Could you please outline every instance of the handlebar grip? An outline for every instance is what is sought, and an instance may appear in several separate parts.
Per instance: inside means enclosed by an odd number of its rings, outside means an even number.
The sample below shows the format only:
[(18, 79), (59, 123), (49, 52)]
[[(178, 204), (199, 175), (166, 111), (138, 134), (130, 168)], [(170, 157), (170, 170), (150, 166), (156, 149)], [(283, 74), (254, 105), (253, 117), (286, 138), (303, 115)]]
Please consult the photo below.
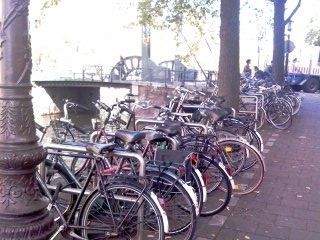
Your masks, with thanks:
[(126, 107), (122, 105), (119, 105), (119, 106), (121, 110), (121, 111), (125, 111), (129, 113), (130, 114), (135, 114), (135, 112)]
[(101, 108), (102, 108), (106, 111), (109, 112), (113, 109), (111, 107), (104, 103), (99, 100), (97, 100), (97, 102)]
[(135, 103), (135, 99), (128, 99), (124, 100), (124, 102), (129, 103)]
[(37, 130), (41, 131), (43, 134), (45, 127), (42, 126), (36, 122), (35, 121), (35, 126)]
[(163, 108), (161, 106), (155, 105), (154, 104), (153, 108), (161, 110)]

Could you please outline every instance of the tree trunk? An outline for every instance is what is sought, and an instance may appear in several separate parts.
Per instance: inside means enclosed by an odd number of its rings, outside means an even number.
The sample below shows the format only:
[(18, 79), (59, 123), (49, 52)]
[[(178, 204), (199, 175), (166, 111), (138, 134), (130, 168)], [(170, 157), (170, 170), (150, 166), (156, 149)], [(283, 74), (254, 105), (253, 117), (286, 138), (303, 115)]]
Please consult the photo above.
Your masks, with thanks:
[(275, 1), (274, 2), (274, 38), (273, 43), (274, 41), (273, 56), (272, 68), (273, 72), (273, 78), (277, 84), (281, 85), (282, 86), (284, 82), (284, 25), (284, 18), (285, 4), (285, 0), (277, 0)]
[(239, 18), (240, 4), (240, 0), (234, 0), (232, 1), (221, 1), (221, 15), (220, 38), (220, 54), (219, 61), (218, 84), (218, 95), (226, 98), (225, 106), (232, 107), (238, 110), (239, 106), (239, 94), (240, 80), (239, 57), (239, 27), (240, 23)]

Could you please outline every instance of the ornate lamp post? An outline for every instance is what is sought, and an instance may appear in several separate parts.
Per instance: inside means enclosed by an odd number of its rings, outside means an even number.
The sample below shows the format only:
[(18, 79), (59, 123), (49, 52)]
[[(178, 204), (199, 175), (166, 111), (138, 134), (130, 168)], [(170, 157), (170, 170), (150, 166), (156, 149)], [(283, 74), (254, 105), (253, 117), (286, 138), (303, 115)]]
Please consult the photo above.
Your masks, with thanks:
[(32, 240), (48, 239), (55, 229), (55, 225), (52, 217), (49, 213), (46, 208), (48, 204), (47, 199), (40, 194), (37, 184), (35, 174), (37, 170), (37, 166), (46, 156), (46, 151), (37, 142), (32, 102), (32, 98), (30, 94), (32, 86), (30, 80), (32, 64), (31, 59), (31, 49), (28, 28), (28, 12), (29, 0), (0, 0), (1, 21), (0, 32), (0, 239), (4, 240), (9, 239), (34, 239)]

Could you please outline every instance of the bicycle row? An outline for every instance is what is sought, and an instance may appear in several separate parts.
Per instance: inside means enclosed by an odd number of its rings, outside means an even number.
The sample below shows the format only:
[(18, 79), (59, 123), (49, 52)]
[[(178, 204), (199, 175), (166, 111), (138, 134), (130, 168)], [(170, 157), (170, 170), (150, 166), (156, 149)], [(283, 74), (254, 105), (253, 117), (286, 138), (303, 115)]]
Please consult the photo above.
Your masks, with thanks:
[(271, 83), (263, 79), (242, 79), (241, 88), (242, 92), (240, 104), (240, 113), (247, 114), (253, 114), (257, 121), (255, 126), (259, 129), (267, 122), (273, 125), (275, 128), (283, 130), (288, 129), (292, 124), (293, 116), (298, 113), (301, 105), (301, 98), (299, 94), (290, 90), (281, 87), (275, 84), (271, 84)]
[[(102, 125), (99, 129), (91, 134), (91, 142), (74, 142), (75, 138), (73, 130), (82, 130), (69, 119), (52, 119), (47, 127), (36, 126), (45, 135), (50, 126), (55, 134), (54, 143), (44, 145), (49, 153), (41, 172), (45, 181), (41, 184), (43, 191), (49, 198), (52, 205), (57, 210), (56, 219), (60, 225), (59, 232), (80, 239), (112, 238), (117, 239), (162, 239), (166, 236), (176, 239), (192, 239), (196, 226), (197, 216), (210, 216), (223, 210), (229, 203), (232, 194), (248, 194), (258, 188), (263, 180), (265, 165), (261, 152), (263, 148), (263, 142), (259, 134), (250, 126), (230, 116), (230, 110), (207, 107), (202, 107), (207, 124), (191, 121), (194, 114), (174, 112), (169, 107), (151, 106), (160, 110), (159, 119), (135, 119), (135, 111), (130, 108), (130, 104), (143, 109), (148, 109), (137, 104), (130, 98), (110, 106), (100, 101), (95, 102), (96, 106), (107, 113)], [(118, 125), (128, 125), (133, 118), (136, 128), (141, 125), (139, 130), (120, 129)], [(214, 128), (218, 119), (230, 123), (225, 129)], [(126, 122), (117, 114), (127, 112), (130, 121)], [(232, 128), (242, 129), (242, 137), (236, 135)], [(76, 106), (76, 104), (69, 102), (68, 106)], [(189, 90), (180, 88), (181, 93)], [(117, 107), (116, 114), (110, 114)], [(117, 129), (108, 133), (108, 129)]]

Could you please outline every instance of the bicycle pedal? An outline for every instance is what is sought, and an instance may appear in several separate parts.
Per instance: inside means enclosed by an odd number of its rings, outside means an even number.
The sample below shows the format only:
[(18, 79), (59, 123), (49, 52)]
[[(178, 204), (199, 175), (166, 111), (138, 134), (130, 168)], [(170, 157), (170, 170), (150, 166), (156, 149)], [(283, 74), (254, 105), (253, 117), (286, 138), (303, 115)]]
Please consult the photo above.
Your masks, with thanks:
[(50, 236), (52, 237), (48, 240), (55, 240), (55, 239), (60, 233), (61, 232), (65, 229), (65, 226), (63, 225), (61, 225), (58, 230), (57, 230), (53, 236)]
[(85, 238), (83, 238), (77, 234), (73, 231), (71, 231), (69, 232), (69, 236), (70, 236), (76, 239), (83, 240), (88, 240)]

